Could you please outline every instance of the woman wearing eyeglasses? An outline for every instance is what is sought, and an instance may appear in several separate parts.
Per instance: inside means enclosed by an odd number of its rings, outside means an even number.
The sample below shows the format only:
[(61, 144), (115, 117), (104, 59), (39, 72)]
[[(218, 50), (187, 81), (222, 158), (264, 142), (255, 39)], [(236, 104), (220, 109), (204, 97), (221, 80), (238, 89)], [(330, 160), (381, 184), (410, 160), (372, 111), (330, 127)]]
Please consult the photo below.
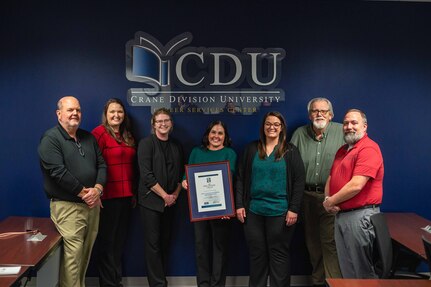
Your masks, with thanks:
[(305, 173), (302, 160), (297, 148), (286, 141), (287, 132), (285, 119), (279, 112), (273, 111), (265, 115), (260, 128), (260, 139), (249, 144), (246, 148), (237, 173), (236, 196), (236, 211), (238, 220), (244, 224), (244, 231), (249, 250), (250, 268), (249, 287), (266, 287), (268, 275), (271, 287), (278, 286), (283, 287), (290, 286), (290, 244), (298, 218), (305, 181)]
[(107, 167), (107, 182), (103, 194), (101, 198), (103, 207), (100, 211), (100, 220), (97, 240), (98, 244), (97, 261), (97, 265), (99, 273), (99, 282), (100, 286), (121, 286), (122, 276), (122, 255), (127, 233), (131, 211), (134, 201), (136, 153), (135, 141), (132, 135), (129, 120), (123, 104), (119, 99), (113, 98), (106, 102), (102, 116), (102, 124), (94, 129), (92, 132), (96, 139), (106, 163)]
[[(230, 227), (229, 217), (222, 217), (224, 218), (195, 222), (194, 225), (196, 262), (197, 272), (197, 287), (220, 287), (225, 286), (226, 276), (226, 268), (228, 253), (228, 246)], [(194, 164), (223, 161), (228, 160), (229, 163), (232, 176), (235, 170), (237, 156), (234, 150), (230, 148), (231, 142), (226, 126), (222, 121), (215, 121), (210, 123), (205, 132), (202, 139), (202, 145), (193, 149), (189, 157), (189, 164)], [(188, 189), (188, 182), (184, 178), (182, 185), (184, 189)]]
[(144, 248), (148, 282), (150, 287), (161, 286), (167, 286), (166, 274), (166, 270), (168, 259), (170, 240), (171, 225), (173, 217), (173, 208), (179, 195), (181, 188), (181, 181), (183, 173), (183, 151), (181, 145), (169, 136), (173, 128), (173, 123), (169, 109), (161, 108), (154, 112), (151, 120), (152, 130), (152, 134), (140, 141), (138, 148), (138, 161), (140, 173), (138, 196), (138, 202), (143, 224), (144, 232)]

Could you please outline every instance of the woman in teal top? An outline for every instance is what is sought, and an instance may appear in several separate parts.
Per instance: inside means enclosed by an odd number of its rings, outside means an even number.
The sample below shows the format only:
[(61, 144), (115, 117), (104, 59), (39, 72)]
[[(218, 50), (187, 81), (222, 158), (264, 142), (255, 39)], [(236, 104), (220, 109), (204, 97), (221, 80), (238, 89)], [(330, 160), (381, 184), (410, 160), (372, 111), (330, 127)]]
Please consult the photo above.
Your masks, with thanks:
[[(228, 250), (228, 241), (230, 230), (230, 224), (229, 217), (223, 217), (222, 219), (218, 219), (194, 222), (195, 240), (195, 251), (197, 270), (197, 285), (200, 287), (214, 287), (225, 286), (226, 274), (226, 266)], [(189, 158), (189, 164), (195, 164), (228, 160), (230, 165), (231, 173), (233, 175), (235, 171), (237, 155), (233, 149), (229, 147), (232, 144), (225, 124), (220, 121), (213, 121), (207, 128), (202, 139), (202, 145), (193, 149)], [(185, 190), (188, 186), (187, 180), (183, 180), (182, 185)]]
[(295, 228), (300, 209), (305, 180), (305, 173), (303, 163), (298, 149), (286, 141), (286, 122), (284, 118), (279, 112), (273, 111), (265, 115), (260, 128), (260, 139), (247, 145), (238, 169), (236, 184), (236, 211), (238, 220), (244, 224), (245, 236), (249, 250), (250, 266), (249, 287), (266, 287), (269, 275), (271, 287), (290, 287), (290, 244)]

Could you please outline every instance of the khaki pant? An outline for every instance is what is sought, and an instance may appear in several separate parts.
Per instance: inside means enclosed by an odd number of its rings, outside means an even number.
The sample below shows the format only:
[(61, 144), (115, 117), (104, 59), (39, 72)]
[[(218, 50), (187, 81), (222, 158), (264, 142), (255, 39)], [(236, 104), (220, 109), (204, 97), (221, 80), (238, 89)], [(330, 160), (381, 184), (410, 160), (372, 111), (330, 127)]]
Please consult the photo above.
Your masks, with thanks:
[(99, 206), (91, 209), (84, 203), (79, 203), (63, 201), (51, 201), (50, 206), (51, 214), (51, 218), (60, 234), (63, 238), (63, 253), (61, 257), (60, 270), (60, 287), (85, 287), (85, 278), (86, 272), (90, 258), (93, 245), (97, 236), (99, 220)]
[(323, 206), (324, 194), (315, 192), (305, 191), (303, 198), (305, 240), (313, 269), (312, 274), (312, 282), (316, 285), (325, 285), (325, 278), (342, 278), (338, 260), (334, 236), (334, 225), (335, 215), (327, 213)]

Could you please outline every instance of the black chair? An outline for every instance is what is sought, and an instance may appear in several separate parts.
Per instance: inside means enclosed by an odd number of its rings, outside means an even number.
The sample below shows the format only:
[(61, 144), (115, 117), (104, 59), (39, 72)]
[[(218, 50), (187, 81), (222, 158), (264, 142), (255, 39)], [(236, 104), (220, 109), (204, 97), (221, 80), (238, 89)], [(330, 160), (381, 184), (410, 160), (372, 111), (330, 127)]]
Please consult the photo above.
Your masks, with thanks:
[(423, 236), (422, 235), (422, 240), (424, 245), (425, 253), (426, 251), (427, 260), (430, 272), (431, 275), (431, 242)]
[(421, 274), (409, 272), (395, 272), (394, 268), (393, 251), (392, 240), (387, 226), (386, 219), (384, 213), (378, 213), (370, 216), (370, 220), (374, 228), (376, 239), (374, 243), (374, 266), (376, 273), (381, 279), (394, 278), (417, 279), (429, 278)]
[(371, 216), (370, 219), (371, 222), (374, 227), (376, 238), (374, 245), (375, 254), (374, 255), (374, 264), (375, 270), (379, 278), (390, 278), (392, 270), (393, 259), (392, 240), (390, 236), (385, 217), (383, 213), (378, 213)]

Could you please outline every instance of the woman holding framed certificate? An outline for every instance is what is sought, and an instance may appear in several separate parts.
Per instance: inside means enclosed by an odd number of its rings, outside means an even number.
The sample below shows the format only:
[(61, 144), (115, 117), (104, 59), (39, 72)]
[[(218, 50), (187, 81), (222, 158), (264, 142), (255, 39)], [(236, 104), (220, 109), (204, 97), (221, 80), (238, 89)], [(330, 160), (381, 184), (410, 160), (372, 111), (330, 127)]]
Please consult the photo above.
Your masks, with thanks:
[(301, 204), (305, 181), (305, 174), (303, 162), (297, 148), (286, 141), (287, 132), (285, 119), (279, 112), (273, 111), (265, 115), (260, 128), (260, 139), (249, 144), (246, 148), (238, 169), (236, 187), (236, 209), (237, 217), (244, 225), (245, 237), (249, 248), (250, 266), (249, 286), (256, 287), (266, 287), (268, 275), (270, 279), (270, 286), (290, 286), (290, 245)]
[[(225, 286), (226, 274), (226, 265), (228, 249), (228, 241), (230, 230), (230, 217), (224, 216), (220, 218), (208, 220), (201, 220), (194, 222), (195, 245), (197, 272), (197, 286), (202, 287), (206, 287)], [(231, 142), (226, 126), (222, 121), (215, 121), (210, 123), (205, 132), (202, 139), (202, 145), (193, 149), (189, 158), (189, 164), (196, 164), (209, 163), (223, 161), (228, 161), (230, 168), (230, 174), (234, 175), (237, 156), (234, 150), (230, 148)], [(188, 189), (188, 182), (184, 178), (182, 185), (184, 189)]]

